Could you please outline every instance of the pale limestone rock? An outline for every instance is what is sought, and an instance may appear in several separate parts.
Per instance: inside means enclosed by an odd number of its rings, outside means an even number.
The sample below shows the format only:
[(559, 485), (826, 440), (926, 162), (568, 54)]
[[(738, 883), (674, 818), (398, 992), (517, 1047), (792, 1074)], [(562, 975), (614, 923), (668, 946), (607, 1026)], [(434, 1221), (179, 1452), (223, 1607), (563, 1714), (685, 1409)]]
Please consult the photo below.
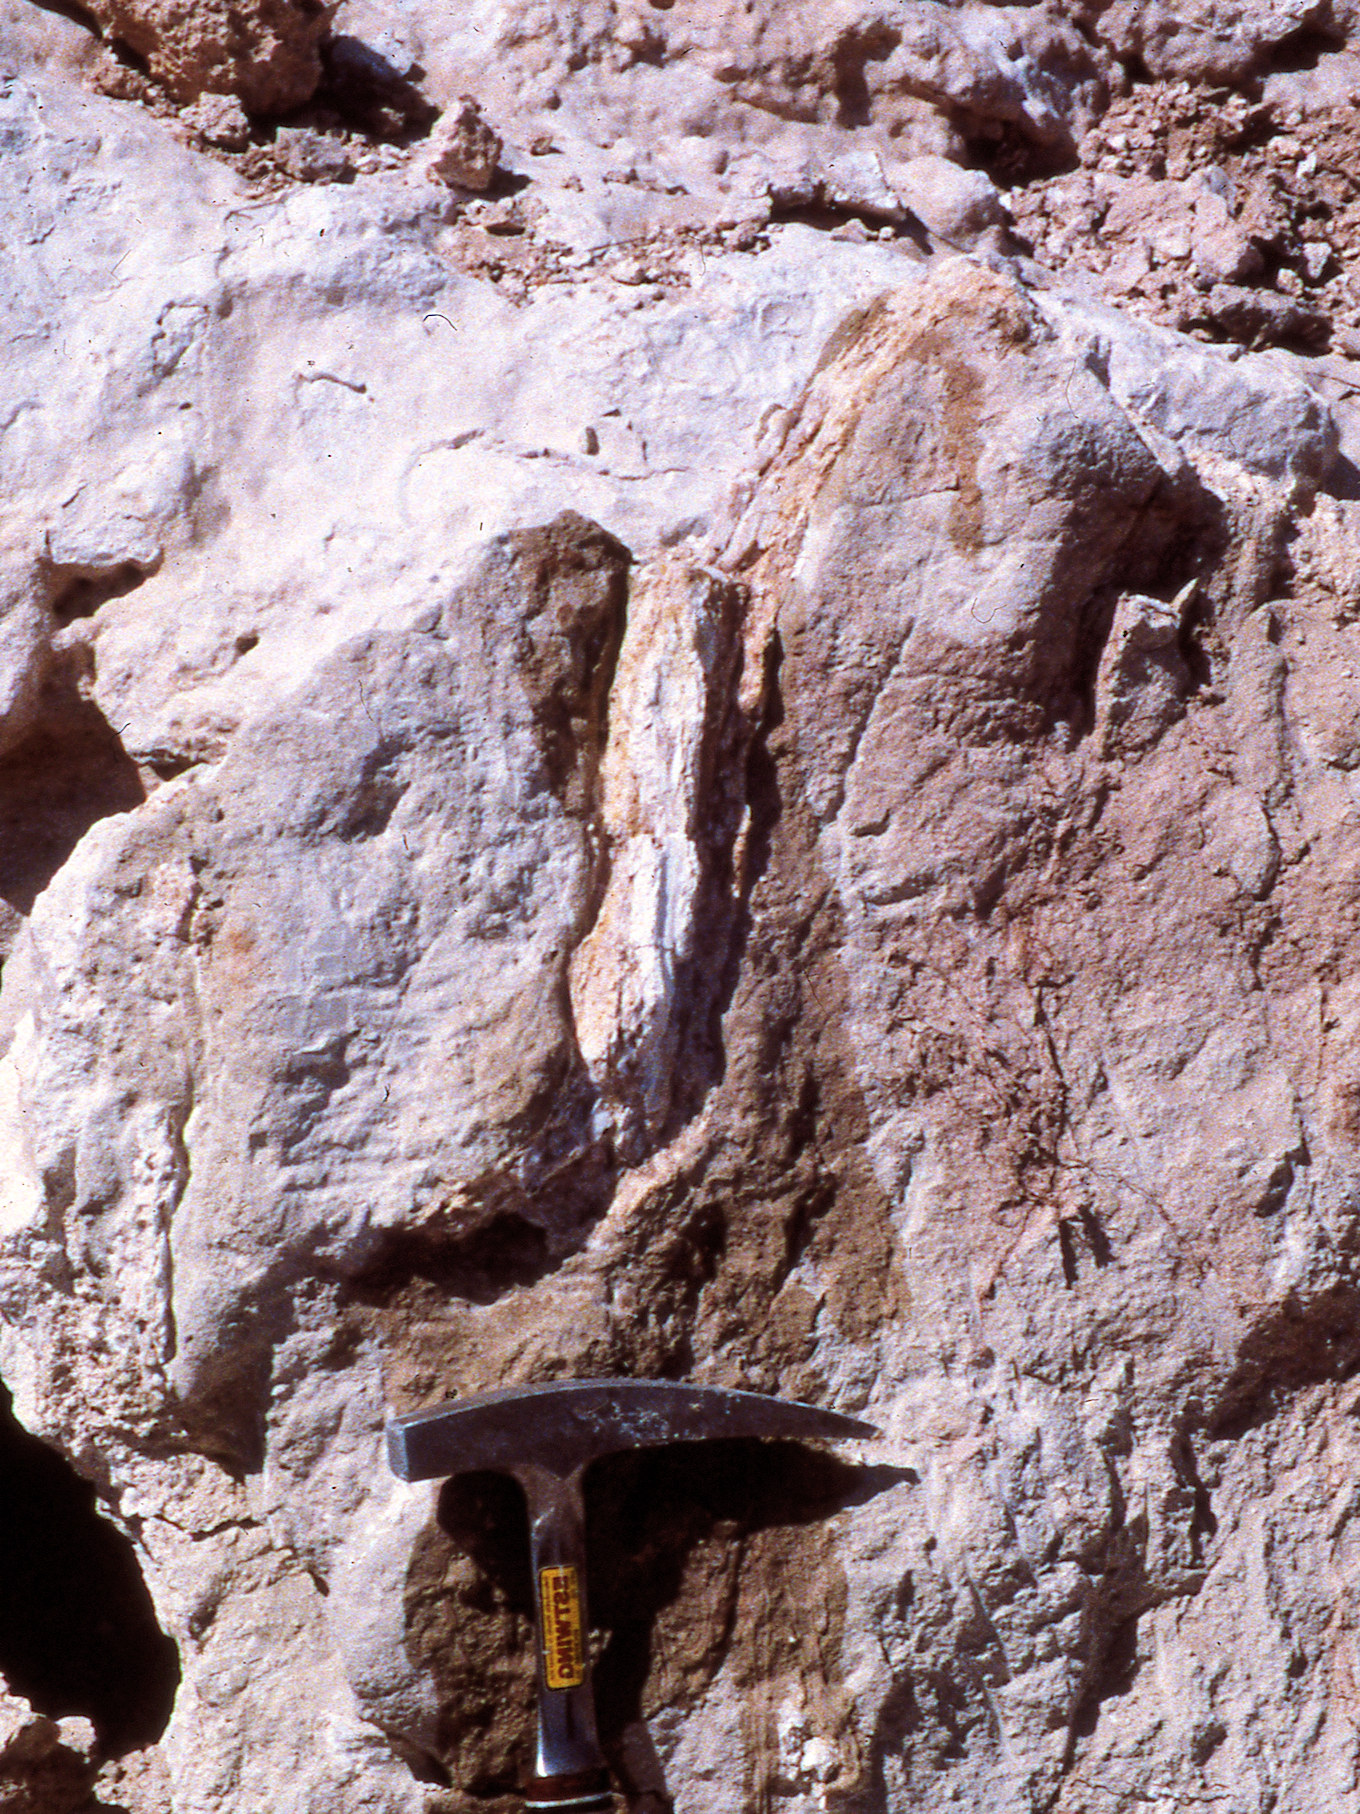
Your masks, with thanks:
[[(884, 1432), (854, 1467), (771, 1451), (665, 1457), (599, 1471), (607, 1740), (627, 1788), (703, 1814), (911, 1807), (1114, 1814), (1130, 1799), (1320, 1814), (1352, 1793), (1357, 1751), (1349, 1704), (1357, 1168), (1356, 506), (1339, 460), (1349, 407), (1290, 355), (1231, 352), (1142, 326), (1000, 257), (932, 259), (739, 213), (749, 195), (892, 218), (889, 151), (957, 149), (960, 120), (1060, 151), (1113, 72), (1070, 26), (1035, 8), (788, 9), (374, 5), (340, 13), (448, 100), (475, 91), (509, 144), (541, 106), (582, 173), (518, 223), (554, 274), (515, 302), (455, 264), (457, 202), (401, 172), (267, 198), (140, 116), (30, 73), (3, 96), (13, 243), (3, 474), (28, 514), (9, 533), (0, 649), (7, 826), (38, 797), (43, 831), (4, 844), (17, 938), (0, 995), (0, 1367), (23, 1419), (100, 1484), (136, 1543), (184, 1678), (164, 1745), (125, 1774), (134, 1814), (425, 1814), (505, 1794), (523, 1762), (530, 1662), (503, 1501), (394, 1482), (380, 1451), (385, 1412), (511, 1381), (586, 1372), (687, 1375), (867, 1410)], [(1164, 184), (1152, 252), (1211, 261), (1223, 223), (1195, 185)], [(615, 277), (589, 261), (628, 227), (651, 239)], [(659, 238), (684, 229), (686, 284), (661, 285)], [(1107, 20), (1155, 47), (1171, 31), (1148, 9)], [(1252, 56), (1287, 20), (1242, 13)], [(991, 213), (990, 184), (930, 168)], [(701, 238), (715, 219), (745, 233), (744, 249)]]
[(39, 8), (23, 0), (5, 0), (0, 7), (0, 46), (11, 69), (42, 69), (88, 81), (103, 59), (99, 42), (76, 17)]
[[(0, 456), (68, 577), (113, 587), (124, 572), (144, 583), (65, 632), (68, 643), (99, 645), (91, 694), (137, 759), (171, 763), (216, 756), (254, 702), (292, 687), (312, 660), (377, 622), (400, 628), (454, 586), (489, 533), (579, 508), (638, 546), (701, 530), (747, 461), (768, 411), (792, 403), (840, 314), (914, 272), (894, 248), (831, 248), (808, 228), (791, 231), (757, 272), (741, 253), (696, 262), (694, 283), (654, 313), (613, 281), (545, 287), (522, 310), (446, 263), (442, 216), (448, 194), (387, 179), (303, 191), (248, 209), (235, 181), (122, 108), (18, 84), (3, 105), (22, 154), (5, 163), (8, 202), (60, 267), (63, 296), (108, 361), (100, 380), (63, 357), (44, 327), (46, 269), (35, 255), (30, 287), (10, 293), (11, 328), (26, 355), (15, 371), (16, 426)], [(34, 149), (57, 126), (75, 142), (94, 132), (101, 149), (69, 184)], [(68, 484), (68, 437), (84, 438), (109, 476), (98, 486)], [(276, 340), (266, 329), (286, 294), (298, 329)], [(599, 453), (581, 453), (584, 425), (596, 427)], [(332, 570), (326, 550), (345, 547), (346, 559)]]
[(297, 179), (340, 180), (352, 171), (351, 157), (346, 145), (335, 137), (303, 127), (280, 127), (275, 132), (275, 148), (286, 171)]
[(208, 144), (229, 149), (243, 149), (250, 139), (251, 129), (249, 118), (240, 103), (234, 96), (217, 93), (205, 93), (183, 110), (180, 117), (184, 126)]
[(643, 0), (608, 0), (561, 10), (525, 0), (496, 0), (472, 10), (441, 0), (413, 9), (384, 0), (346, 0), (337, 13), (337, 27), (421, 63), (432, 98), (447, 108), (472, 92), (508, 143), (526, 145), (548, 130), (580, 175), (600, 160), (601, 149), (654, 190), (680, 184), (690, 193), (754, 198), (788, 193), (791, 178), (823, 191), (834, 206), (863, 206), (851, 197), (884, 192), (879, 167), (918, 154), (960, 155), (968, 138), (1013, 134), (1041, 157), (1060, 153), (1080, 138), (1119, 76), (1114, 60), (1069, 21), (1042, 7), (944, 6), (928, 0), (867, 9), (856, 0), (802, 0), (770, 12), (724, 0), (666, 7)]
[[(1136, 55), (1155, 77), (1184, 78), (1209, 85), (1235, 83), (1270, 68), (1279, 49), (1300, 34), (1326, 28), (1335, 16), (1332, 6), (1320, 0), (1195, 0), (1170, 6), (1162, 0), (1117, 0), (1109, 7), (1091, 8), (1088, 17), (1101, 42), (1121, 56)], [(1345, 19), (1347, 8), (1335, 8)]]
[(1262, 255), (1239, 224), (1231, 218), (1226, 200), (1222, 195), (1206, 189), (1201, 191), (1194, 199), (1194, 223), (1191, 236), (1192, 255), (1197, 269), (1212, 281), (1237, 282), (1257, 276), (1263, 265)]
[(41, 687), (50, 661), (52, 622), (49, 610), (50, 588), (31, 547), (13, 551), (8, 558), (4, 600), (0, 607), (0, 758), (30, 733), (40, 712)]
[(910, 159), (893, 169), (893, 179), (898, 195), (930, 231), (962, 250), (974, 244), (989, 228), (1005, 225), (1006, 213), (995, 185), (984, 172), (964, 170), (950, 160), (936, 155)]
[(122, 1755), (104, 1766), (96, 1780), (96, 1795), (107, 1806), (125, 1809), (128, 1814), (173, 1814), (169, 1775), (160, 1747), (154, 1745)]
[(1183, 613), (1181, 600), (1167, 602), (1135, 594), (1122, 598), (1117, 605), (1101, 659), (1098, 687), (1099, 711), (1104, 745), (1109, 753), (1142, 748), (1153, 742), (1181, 713), (1185, 697), (1191, 689), (1191, 677), (1180, 645)]
[[(1251, 794), (1178, 776), (1194, 743), (1126, 774), (1105, 857), (1081, 883), (1044, 856), (1048, 791), (1082, 770), (1068, 743), (1078, 612), (1045, 617), (1069, 572), (1083, 597), (1100, 584), (1117, 545), (1090, 541), (1091, 525), (1125, 523), (1119, 569), (1146, 559), (1130, 523), (1161, 536), (1146, 459), (1092, 376), (1064, 391), (1068, 422), (1033, 403), (1025, 459), (988, 467), (1010, 445), (1007, 410), (1026, 410), (1025, 367), (1042, 398), (1064, 358), (1005, 284), (957, 267), (935, 296), (915, 296), (871, 314), (814, 387), (732, 548), (754, 562), (754, 594), (778, 597), (789, 757), (841, 782), (805, 796), (843, 904), (850, 1050), (872, 1125), (876, 1171), (893, 1185), (916, 1306), (906, 1322), (949, 1320), (945, 1229), (969, 1229), (954, 1313), (961, 1350), (983, 1377), (1014, 1341), (1063, 1344), (1062, 1380), (1075, 1364), (1061, 1306), (1036, 1317), (1028, 1278), (1045, 1241), (1057, 1243), (1069, 1293), (1091, 1292), (1115, 1318), (1088, 1350), (1093, 1382), (1131, 1341), (1139, 1289), (1114, 1275), (1180, 1265), (1189, 1235), (1238, 1202), (1261, 1234), (1217, 1263), (1184, 1327), (1201, 1402), (1221, 1392), (1205, 1443), (1216, 1456), (1262, 1323), (1223, 1274), (1250, 1267), (1285, 1319), (1300, 1289), (1329, 1300), (1345, 1183), (1309, 1185), (1302, 1079), (1261, 1020), (1220, 1014), (1239, 957), (1163, 931), (1167, 914), (1193, 927), (1223, 901), (1270, 894), (1284, 841)], [(1108, 1410), (1082, 1425), (1071, 1413), (1095, 1399), (1023, 1386), (989, 1401), (994, 1438), (964, 1413), (952, 1427), (921, 1380), (898, 1403), (928, 1405), (938, 1460), (924, 1514), (985, 1664), (966, 1760), (950, 1773), (982, 1805), (1038, 1807), (1063, 1785), (1070, 1738), (1050, 1725), (1053, 1707), (1079, 1705), (1089, 1689), (1088, 1635), (1102, 1617), (1079, 1558), (1114, 1541), (1121, 1518), (1098, 1460), (1133, 1386), (1115, 1370)], [(1183, 1595), (1201, 1578), (1192, 1452), (1129, 1426), (1120, 1493), (1149, 1507), (1138, 1569)], [(938, 1751), (910, 1740), (887, 1781), (905, 1798), (933, 1797)], [(1109, 990), (1065, 1026), (1045, 1003), (1060, 948), (1081, 991)], [(1212, 408), (1203, 441), (1179, 428), (1182, 445), (1230, 499), (1253, 482), (1227, 476)], [(986, 616), (959, 609), (968, 565), (982, 578), (999, 553), (1008, 563)], [(1117, 622), (1103, 685), (1129, 684), (1133, 606)], [(1058, 867), (1048, 908), (1020, 903), (1031, 861)], [(901, 523), (900, 542), (866, 543), (858, 499)], [(1027, 1213), (1021, 1177), (1050, 1141), (1058, 1163)], [(985, 1079), (1026, 1083), (1026, 1133)], [(908, 1643), (947, 1618), (917, 1598), (902, 1630)], [(1127, 1779), (1148, 1739), (1129, 1736), (1118, 1767), (1093, 1780)], [(1187, 1783), (1159, 1742), (1152, 1781)], [(898, 491), (890, 448), (912, 447), (911, 478)], [(1131, 903), (1106, 919), (1121, 883), (1120, 848), (1130, 866)], [(1155, 920), (1135, 906), (1149, 873), (1159, 876)], [(1087, 452), (1079, 467), (1059, 453), (1080, 423)], [(1234, 703), (1246, 742), (1257, 705), (1250, 690)], [(1128, 1262), (1105, 1234), (1107, 1214), (1127, 1228)], [(1242, 561), (1236, 582), (1253, 610), (1256, 570)], [(1112, 514), (1082, 504), (1083, 484), (1099, 484)], [(994, 1211), (980, 1209), (985, 1176), (1002, 1176)], [(966, 474), (989, 473), (967, 517)], [(1260, 459), (1246, 420), (1238, 441), (1249, 464)], [(984, 1259), (981, 1230), (993, 1216), (997, 1253)], [(991, 1756), (981, 1730), (993, 1721), (1005, 1736)], [(825, 1256), (810, 1276), (825, 1289), (834, 1275)], [(1049, 714), (1050, 755), (1032, 712)], [(1177, 1755), (1208, 1756), (1208, 1738)]]
[(428, 177), (451, 185), (483, 192), (492, 185), (503, 146), (502, 140), (485, 121), (476, 102), (464, 95), (457, 105), (444, 114), (435, 127), (423, 166)]

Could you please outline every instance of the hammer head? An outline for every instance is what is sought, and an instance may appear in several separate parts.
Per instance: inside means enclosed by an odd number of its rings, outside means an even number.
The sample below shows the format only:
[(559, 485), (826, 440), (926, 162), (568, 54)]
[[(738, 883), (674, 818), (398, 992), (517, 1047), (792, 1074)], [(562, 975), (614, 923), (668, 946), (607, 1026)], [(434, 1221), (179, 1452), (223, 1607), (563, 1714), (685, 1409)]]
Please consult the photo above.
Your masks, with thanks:
[(876, 1427), (832, 1411), (740, 1391), (648, 1380), (606, 1379), (555, 1382), (508, 1389), (448, 1402), (434, 1409), (391, 1420), (387, 1431), (390, 1466), (399, 1477), (412, 1481), (482, 1470), (513, 1473), (530, 1467), (564, 1479), (572, 1476), (596, 1458), (623, 1449), (718, 1438), (840, 1438), (877, 1436)]

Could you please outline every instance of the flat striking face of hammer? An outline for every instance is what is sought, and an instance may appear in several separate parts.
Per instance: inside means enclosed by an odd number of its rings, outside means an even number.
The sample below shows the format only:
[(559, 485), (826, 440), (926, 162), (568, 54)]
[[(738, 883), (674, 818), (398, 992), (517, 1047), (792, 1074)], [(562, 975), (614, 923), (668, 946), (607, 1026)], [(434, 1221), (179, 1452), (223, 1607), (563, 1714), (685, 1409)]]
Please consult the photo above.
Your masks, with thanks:
[(877, 1435), (876, 1427), (834, 1412), (755, 1394), (686, 1384), (633, 1380), (586, 1380), (544, 1384), (489, 1393), (393, 1420), (387, 1429), (389, 1461), (396, 1475), (412, 1481), (482, 1470), (508, 1472), (520, 1482), (528, 1502), (538, 1638), (538, 1742), (535, 1774), (525, 1794), (528, 1808), (578, 1814), (610, 1808), (609, 1777), (597, 1738), (589, 1668), (581, 1475), (590, 1461), (624, 1449), (720, 1438), (842, 1439)]

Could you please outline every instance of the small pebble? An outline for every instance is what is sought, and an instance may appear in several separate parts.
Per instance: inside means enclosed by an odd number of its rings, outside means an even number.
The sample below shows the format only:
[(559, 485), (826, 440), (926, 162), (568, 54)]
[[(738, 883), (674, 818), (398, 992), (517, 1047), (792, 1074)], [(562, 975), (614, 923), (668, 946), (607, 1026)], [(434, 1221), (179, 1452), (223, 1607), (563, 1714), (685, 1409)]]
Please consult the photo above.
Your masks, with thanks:
[(1323, 242), (1306, 242), (1301, 249), (1300, 260), (1305, 276), (1309, 282), (1317, 282), (1322, 278), (1332, 256), (1330, 247)]

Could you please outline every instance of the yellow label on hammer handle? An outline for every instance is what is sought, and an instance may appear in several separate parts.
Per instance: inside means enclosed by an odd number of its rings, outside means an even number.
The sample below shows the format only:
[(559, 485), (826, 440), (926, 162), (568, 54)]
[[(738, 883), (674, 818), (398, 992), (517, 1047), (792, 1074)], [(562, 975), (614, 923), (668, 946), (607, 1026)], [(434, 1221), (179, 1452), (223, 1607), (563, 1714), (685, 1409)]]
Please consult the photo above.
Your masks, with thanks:
[(539, 1572), (544, 1679), (547, 1688), (558, 1690), (579, 1687), (585, 1679), (584, 1633), (577, 1570), (569, 1566), (543, 1567)]

